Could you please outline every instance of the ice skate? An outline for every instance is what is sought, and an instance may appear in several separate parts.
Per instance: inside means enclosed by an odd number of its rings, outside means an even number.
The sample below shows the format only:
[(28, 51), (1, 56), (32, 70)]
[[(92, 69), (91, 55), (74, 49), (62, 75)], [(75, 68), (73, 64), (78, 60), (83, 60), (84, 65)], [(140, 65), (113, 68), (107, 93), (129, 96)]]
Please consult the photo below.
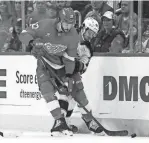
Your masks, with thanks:
[(103, 128), (96, 123), (94, 122), (96, 121), (92, 120), (88, 122), (85, 121), (85, 119), (83, 119), (85, 122), (89, 130), (93, 133), (98, 134), (103, 132)]
[(78, 130), (79, 130), (77, 126), (73, 125), (68, 125), (70, 130), (71, 130), (74, 134), (78, 132)]
[(71, 118), (66, 118), (66, 121), (69, 128), (73, 133), (77, 133), (79, 129), (78, 128), (77, 126), (71, 124), (70, 119)]
[(51, 130), (51, 136), (63, 136), (64, 135), (69, 136), (73, 136), (73, 133), (68, 126), (65, 120), (65, 118), (61, 118), (57, 120), (56, 120), (52, 129)]

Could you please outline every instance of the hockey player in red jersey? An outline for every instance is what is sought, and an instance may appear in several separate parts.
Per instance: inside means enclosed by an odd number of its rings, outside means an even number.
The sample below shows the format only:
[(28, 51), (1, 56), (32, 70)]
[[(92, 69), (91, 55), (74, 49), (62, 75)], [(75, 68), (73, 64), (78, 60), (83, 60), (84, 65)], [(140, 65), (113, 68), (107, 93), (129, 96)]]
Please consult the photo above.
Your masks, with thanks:
[[(75, 15), (72, 9), (70, 8), (65, 8), (61, 10), (61, 11), (58, 19), (46, 19), (42, 21), (36, 23), (29, 27), (24, 31), (20, 34), (20, 39), (26, 46), (30, 45), (34, 45), (32, 50), (32, 54), (38, 59), (37, 62), (37, 68), (36, 72), (37, 72), (38, 85), (43, 97), (47, 103), (48, 108), (55, 120), (55, 124), (51, 130), (52, 133), (59, 132), (64, 132), (70, 134), (71, 134), (67, 125), (65, 121), (65, 119), (60, 107), (59, 103), (55, 95), (56, 91), (56, 89), (53, 85), (52, 81), (56, 82), (55, 81), (54, 77), (50, 74), (46, 66), (50, 66), (55, 73), (60, 77), (67, 79), (73, 74), (75, 67), (75, 57), (77, 57), (77, 48), (79, 40), (78, 34), (73, 26), (75, 22)], [(43, 62), (40, 57), (44, 58), (44, 64)], [(66, 51), (67, 53), (64, 52)]]
[[(65, 83), (71, 96), (75, 99), (75, 101), (79, 102), (81, 106), (79, 107), (86, 107), (90, 111), (91, 111), (89, 107), (87, 98), (83, 90), (83, 84), (81, 80), (80, 72), (83, 72), (86, 68), (83, 57), (83, 52), (81, 59), (77, 48), (80, 42), (80, 38), (74, 26), (75, 20), (75, 14), (71, 8), (63, 8), (59, 14), (59, 18), (55, 20), (53, 19), (49, 19), (35, 23), (20, 35), (20, 40), (26, 45), (33, 45), (32, 53), (37, 59), (37, 76), (39, 89), (42, 93), (43, 97), (47, 103), (48, 108), (55, 120), (54, 125), (51, 130), (52, 136), (58, 133), (62, 133), (68, 135), (72, 135), (72, 131), (68, 126), (66, 122), (64, 113), (62, 109), (68, 109), (68, 103), (64, 105), (64, 102), (59, 102), (55, 94), (60, 89), (64, 90), (60, 83), (51, 71), (51, 70)], [(93, 122), (91, 115), (86, 113), (83, 109), (81, 109), (82, 117), (87, 125), (89, 129), (97, 133), (103, 131), (97, 124), (95, 129), (91, 126)], [(91, 32), (88, 32), (88, 36), (83, 38), (91, 38), (92, 32), (88, 29)], [(64, 97), (68, 99), (68, 96), (62, 96)], [(98, 23), (96, 26), (98, 31)], [(91, 56), (87, 56), (88, 58)], [(63, 95), (58, 95), (61, 96)]]

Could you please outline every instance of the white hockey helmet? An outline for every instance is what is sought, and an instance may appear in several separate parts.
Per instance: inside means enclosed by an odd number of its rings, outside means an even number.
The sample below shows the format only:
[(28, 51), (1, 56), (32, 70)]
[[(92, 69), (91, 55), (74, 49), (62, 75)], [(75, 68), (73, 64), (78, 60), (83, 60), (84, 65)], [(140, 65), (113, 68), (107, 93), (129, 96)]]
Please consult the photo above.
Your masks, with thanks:
[(99, 29), (99, 24), (95, 19), (91, 17), (88, 17), (84, 20), (83, 25), (84, 26), (87, 28), (88, 28), (96, 33), (98, 33)]

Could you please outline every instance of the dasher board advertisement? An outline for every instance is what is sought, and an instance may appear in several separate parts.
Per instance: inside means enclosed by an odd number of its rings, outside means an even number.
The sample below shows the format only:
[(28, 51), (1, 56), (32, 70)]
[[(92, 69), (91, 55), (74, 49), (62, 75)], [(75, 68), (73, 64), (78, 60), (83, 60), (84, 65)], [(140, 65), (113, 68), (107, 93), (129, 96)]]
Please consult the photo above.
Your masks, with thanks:
[[(149, 61), (148, 57), (105, 57), (101, 57), (93, 57), (90, 62), (89, 66), (86, 72), (82, 77), (86, 94), (89, 101), (90, 101), (90, 105), (93, 110), (94, 115), (99, 118), (105, 118), (128, 119), (138, 119), (149, 120), (149, 98), (148, 94), (149, 90), (149, 77), (148, 75), (149, 67), (141, 63), (148, 63)], [(32, 115), (43, 115), (50, 116), (44, 100), (39, 90), (37, 85), (36, 68), (37, 61), (34, 57), (29, 55), (23, 56), (16, 55), (18, 56), (1, 56), (0, 60), (6, 62), (0, 62), (0, 86), (0, 114), (6, 113), (9, 114)]]

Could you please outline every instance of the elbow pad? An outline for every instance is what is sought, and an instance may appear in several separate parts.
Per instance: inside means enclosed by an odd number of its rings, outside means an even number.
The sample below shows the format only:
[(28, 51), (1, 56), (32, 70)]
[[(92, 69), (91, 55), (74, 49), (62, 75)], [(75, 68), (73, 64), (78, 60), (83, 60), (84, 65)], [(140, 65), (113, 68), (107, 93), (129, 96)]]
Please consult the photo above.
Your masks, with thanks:
[(24, 44), (27, 46), (29, 45), (30, 41), (34, 40), (33, 39), (32, 35), (30, 35), (30, 34), (26, 32), (22, 32), (19, 37), (19, 40)]

